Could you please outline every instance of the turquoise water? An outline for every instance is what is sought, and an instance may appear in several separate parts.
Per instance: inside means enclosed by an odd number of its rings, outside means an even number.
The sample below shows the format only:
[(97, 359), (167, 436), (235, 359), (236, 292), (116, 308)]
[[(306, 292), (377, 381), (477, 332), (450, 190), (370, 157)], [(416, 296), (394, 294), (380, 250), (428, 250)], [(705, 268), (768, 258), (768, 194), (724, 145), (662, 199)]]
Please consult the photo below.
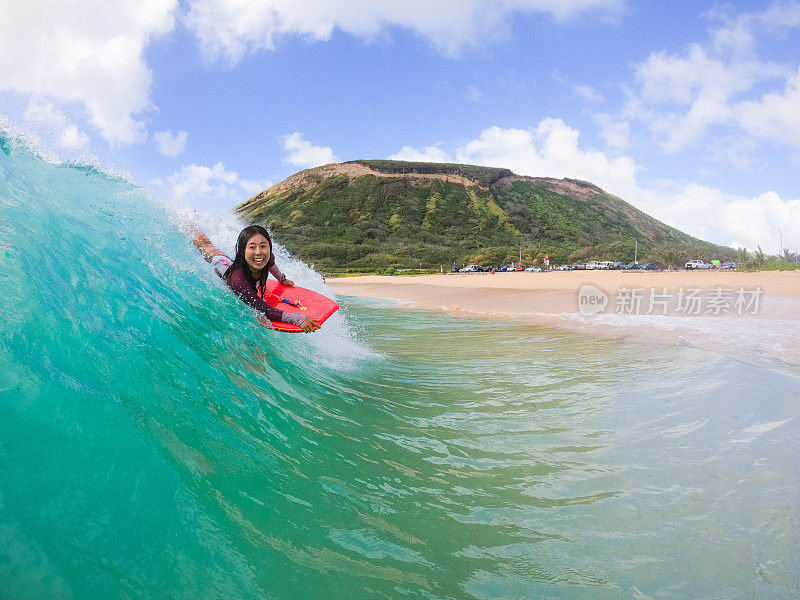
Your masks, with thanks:
[[(547, 328), (456, 319), (355, 298), (340, 298), (343, 312), (314, 337), (278, 334), (259, 327), (247, 308), (222, 287), (176, 227), (176, 219), (140, 189), (88, 167), (50, 164), (4, 138), (0, 142), (0, 553), (0, 598), (459, 598), (790, 598), (798, 596), (800, 532), (800, 388), (797, 375), (680, 344), (644, 344)], [(298, 282), (326, 291), (320, 277), (281, 251), (281, 263)], [(231, 223), (212, 233), (229, 244), (237, 228)]]

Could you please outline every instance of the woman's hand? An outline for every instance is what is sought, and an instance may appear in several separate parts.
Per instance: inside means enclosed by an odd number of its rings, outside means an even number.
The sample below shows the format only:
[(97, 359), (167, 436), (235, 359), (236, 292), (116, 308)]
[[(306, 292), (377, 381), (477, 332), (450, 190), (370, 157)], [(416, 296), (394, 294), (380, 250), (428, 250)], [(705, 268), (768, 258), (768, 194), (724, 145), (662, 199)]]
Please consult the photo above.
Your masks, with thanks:
[(287, 278), (285, 278), (282, 283), (284, 285), (290, 287), (295, 287), (295, 283), (291, 280)]
[(317, 321), (309, 317), (307, 317), (299, 326), (304, 333), (310, 333), (315, 331), (321, 327), (317, 322)]

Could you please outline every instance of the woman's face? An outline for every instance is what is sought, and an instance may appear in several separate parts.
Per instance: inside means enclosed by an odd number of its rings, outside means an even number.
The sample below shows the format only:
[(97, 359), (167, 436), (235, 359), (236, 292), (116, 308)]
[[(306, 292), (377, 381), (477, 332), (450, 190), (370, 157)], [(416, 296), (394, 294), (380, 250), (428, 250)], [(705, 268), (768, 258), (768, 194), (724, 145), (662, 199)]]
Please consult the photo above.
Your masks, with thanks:
[(271, 255), (269, 242), (267, 241), (266, 237), (261, 234), (256, 234), (249, 239), (246, 245), (244, 254), (245, 260), (255, 275), (259, 273), (266, 265)]

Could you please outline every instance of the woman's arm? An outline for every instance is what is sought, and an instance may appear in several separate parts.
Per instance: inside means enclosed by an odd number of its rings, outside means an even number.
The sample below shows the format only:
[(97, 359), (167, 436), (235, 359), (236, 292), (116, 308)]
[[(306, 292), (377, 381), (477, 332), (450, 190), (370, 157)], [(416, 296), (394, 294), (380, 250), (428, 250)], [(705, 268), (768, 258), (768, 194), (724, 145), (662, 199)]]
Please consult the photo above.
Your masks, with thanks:
[(293, 281), (288, 279), (280, 270), (274, 262), (269, 271), (280, 283), (289, 287), (294, 287), (295, 285)]
[(251, 286), (241, 270), (237, 270), (230, 274), (228, 282), (229, 287), (245, 302), (253, 308), (267, 317), (270, 321), (274, 321), (290, 323), (297, 325), (306, 333), (314, 331), (320, 327), (316, 321), (308, 317), (301, 315), (284, 311), (270, 306), (265, 302)]
[(223, 254), (210, 240), (205, 234), (199, 230), (196, 230), (192, 241), (195, 246), (200, 252), (202, 254), (206, 261), (211, 262), (212, 258), (221, 254)]

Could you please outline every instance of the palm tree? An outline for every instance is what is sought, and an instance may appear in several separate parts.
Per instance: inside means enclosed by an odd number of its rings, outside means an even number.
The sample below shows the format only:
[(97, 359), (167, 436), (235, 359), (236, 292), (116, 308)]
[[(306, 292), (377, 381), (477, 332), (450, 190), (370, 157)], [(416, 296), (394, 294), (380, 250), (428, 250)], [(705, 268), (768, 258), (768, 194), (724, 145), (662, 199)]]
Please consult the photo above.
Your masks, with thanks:
[(790, 262), (794, 260), (794, 257), (790, 251), (789, 248), (785, 248), (781, 257), (780, 255), (780, 260), (784, 261), (785, 262)]
[(764, 265), (766, 261), (767, 256), (760, 247), (760, 245), (757, 245), (757, 250), (755, 254), (754, 262), (756, 267), (760, 267)]
[(736, 249), (736, 255), (737, 261), (741, 266), (745, 266), (749, 260), (749, 254), (745, 246), (741, 248)]

